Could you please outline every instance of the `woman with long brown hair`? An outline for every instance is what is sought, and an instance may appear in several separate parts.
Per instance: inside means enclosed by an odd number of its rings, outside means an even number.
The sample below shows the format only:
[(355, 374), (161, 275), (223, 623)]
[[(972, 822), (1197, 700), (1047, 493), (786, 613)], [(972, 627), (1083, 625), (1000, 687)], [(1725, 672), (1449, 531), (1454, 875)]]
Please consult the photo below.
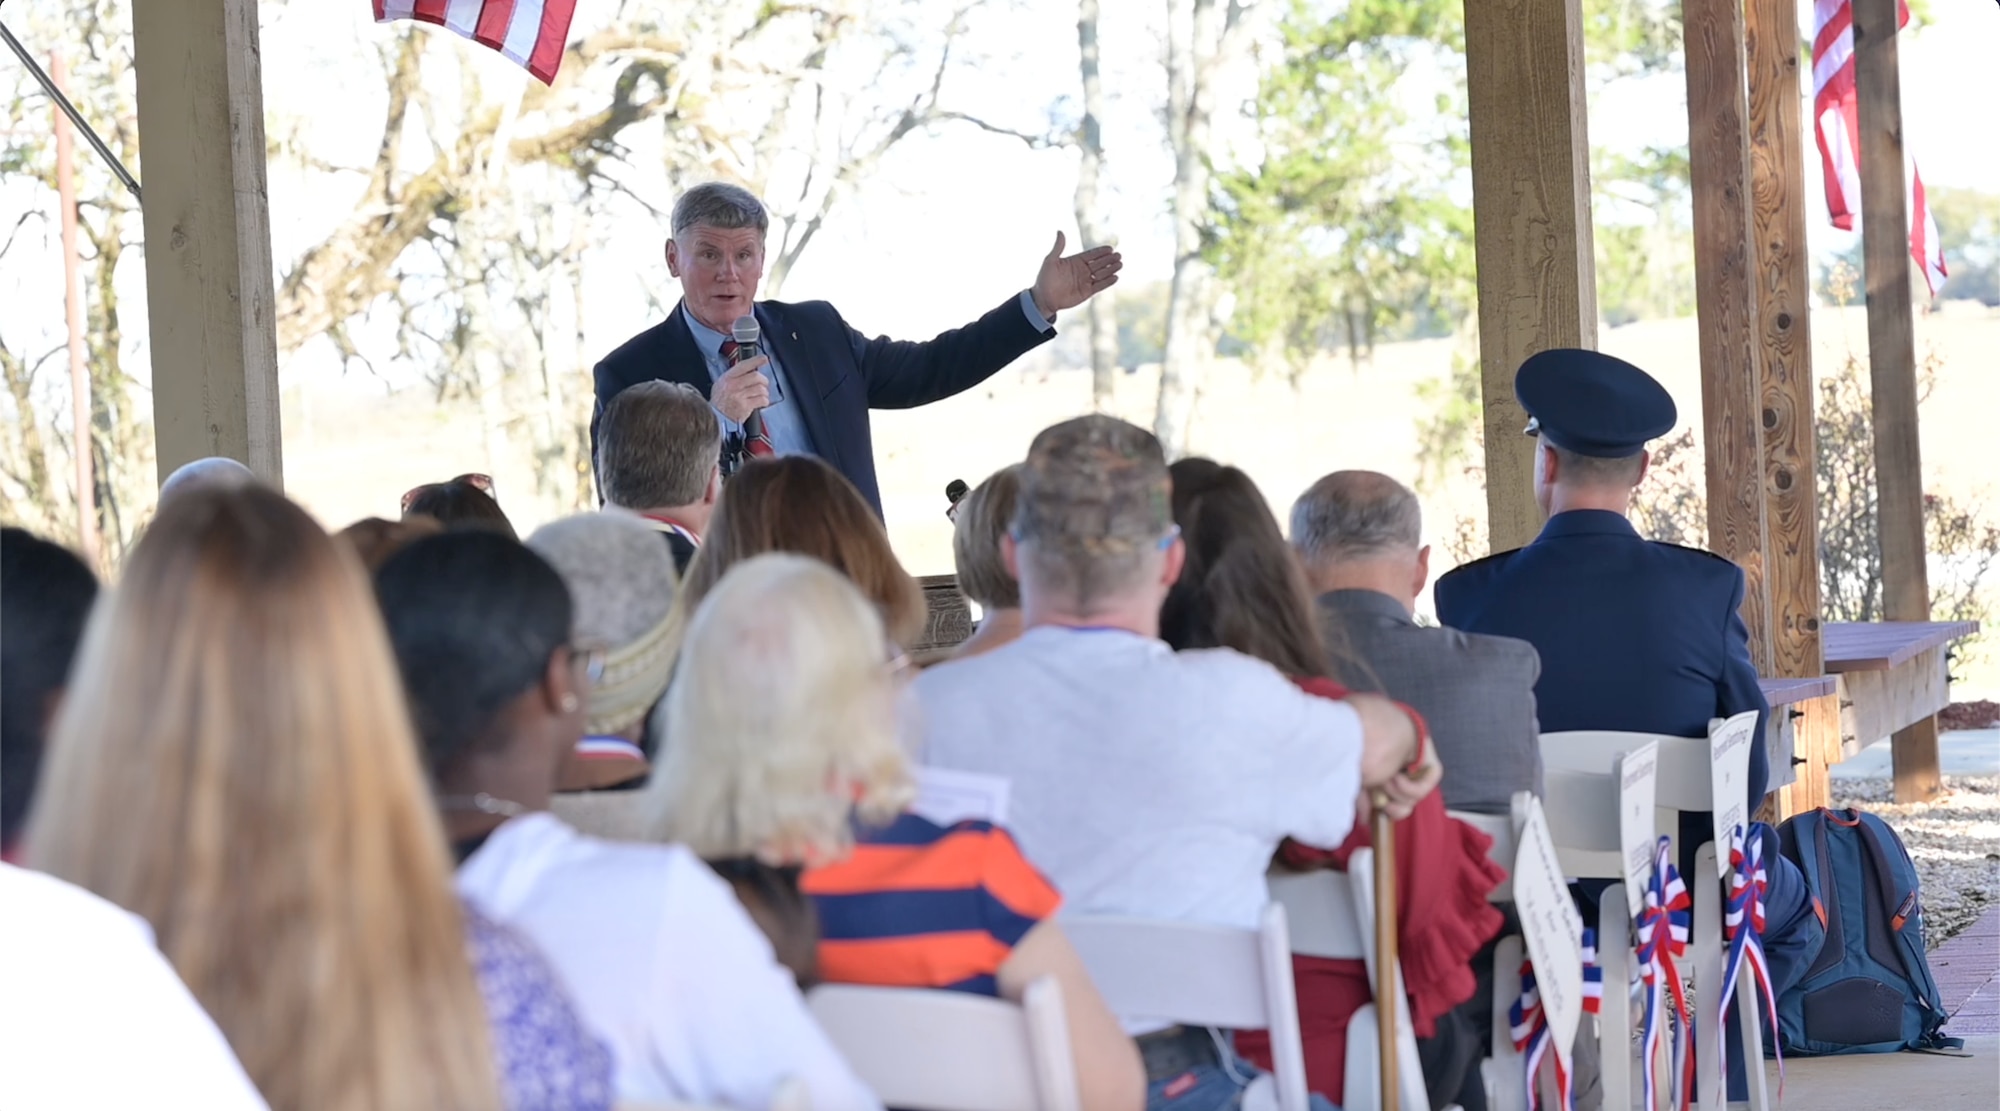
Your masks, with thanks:
[(121, 905), (148, 921), (164, 954), (220, 1028), (270, 1105), (278, 1109), (476, 1109), (502, 1106), (486, 1013), (468, 949), (466, 916), (453, 893), (445, 838), (428, 796), (384, 626), (358, 562), (275, 490), (253, 487), (189, 492), (160, 513), (91, 620), (54, 734), (26, 845), (32, 865)]
[[(1173, 514), (1185, 541), (1187, 560), (1161, 611), (1162, 638), (1177, 650), (1225, 647), (1265, 660), (1312, 694), (1341, 699), (1348, 691), (1334, 680), (1327, 643), (1318, 627), (1305, 575), (1261, 493), (1246, 472), (1205, 459), (1189, 458), (1171, 465)], [(1502, 923), (1485, 897), (1504, 876), (1487, 861), (1484, 835), (1447, 817), (1439, 791), (1424, 796), (1409, 817), (1396, 822), (1399, 953), (1429, 1090), (1437, 1107), (1474, 1098), (1483, 1106), (1477, 1041), (1454, 1013), (1476, 990), (1471, 960)], [(1293, 957), (1310, 1089), (1339, 1101), (1344, 1089), (1345, 1033), (1350, 1015), (1371, 997), (1363, 962)], [(1369, 823), (1362, 819), (1341, 847), (1309, 847), (1287, 840), (1277, 856), (1286, 867), (1345, 869), (1349, 855), (1371, 843)], [(1259, 1032), (1238, 1036), (1238, 1050), (1259, 1066), (1269, 1068), (1268, 1040)]]
[(689, 568), (679, 602), (683, 613), (692, 614), (716, 583), (735, 565), (764, 552), (791, 552), (815, 558), (845, 575), (881, 613), (891, 641), (908, 648), (923, 631), (928, 615), (921, 588), (896, 559), (881, 520), (842, 473), (817, 457), (796, 455), (752, 460), (726, 482), (698, 555)]

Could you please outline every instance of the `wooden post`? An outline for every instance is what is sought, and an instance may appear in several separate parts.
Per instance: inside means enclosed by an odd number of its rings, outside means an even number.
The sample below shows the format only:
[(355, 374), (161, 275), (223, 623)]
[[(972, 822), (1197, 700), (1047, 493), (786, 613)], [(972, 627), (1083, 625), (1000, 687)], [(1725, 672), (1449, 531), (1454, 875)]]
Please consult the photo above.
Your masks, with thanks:
[(1528, 356), (1555, 347), (1596, 347), (1596, 306), (1581, 26), (1579, 0), (1465, 0), (1465, 9), (1487, 497), (1491, 549), (1496, 552), (1524, 545), (1539, 531), (1542, 518), (1532, 496), (1533, 441), (1522, 434), (1527, 418), (1513, 395), (1513, 373)]
[(1748, 0), (1746, 7), (1753, 269), (1760, 347), (1765, 523), (1764, 569), (1771, 614), (1768, 676), (1812, 678), (1823, 674), (1816, 490), (1816, 398), (1811, 364), (1810, 277), (1808, 270), (1798, 13), (1795, 0)]
[[(95, 494), (91, 396), (84, 331), (84, 310), (78, 249), (79, 218), (74, 169), (73, 142), (70, 121), (57, 104), (51, 107), (56, 149), (56, 171), (61, 220), (68, 364), (71, 387), (73, 476), (77, 513), (79, 549), (86, 563), (99, 572), (103, 572)], [(49, 76), (57, 90), (66, 92), (68, 70), (61, 54), (51, 54)]]
[(1758, 299), (1752, 276), (1751, 198), (1744, 18), (1740, 0), (1684, 0), (1683, 4), (1704, 435), (1709, 547), (1744, 568), (1747, 582), (1741, 613), (1749, 629), (1752, 656), (1761, 674), (1771, 675), (1770, 603), (1766, 588), (1764, 478)]
[[(1885, 616), (1890, 620), (1927, 620), (1929, 615), (1909, 247), (1897, 48), (1898, 0), (1853, 0), (1853, 32), (1857, 86), (1862, 213), (1874, 441)], [(1895, 799), (1899, 802), (1929, 801), (1940, 789), (1936, 721), (1931, 717), (1895, 733), (1892, 744)]]
[(279, 398), (273, 319), (273, 283), (268, 221), (259, 31), (256, 0), (184, 0), (132, 5), (139, 130), (145, 161), (144, 223), (157, 459), (160, 478), (196, 458), (219, 455), (237, 458), (274, 486), (282, 483)]

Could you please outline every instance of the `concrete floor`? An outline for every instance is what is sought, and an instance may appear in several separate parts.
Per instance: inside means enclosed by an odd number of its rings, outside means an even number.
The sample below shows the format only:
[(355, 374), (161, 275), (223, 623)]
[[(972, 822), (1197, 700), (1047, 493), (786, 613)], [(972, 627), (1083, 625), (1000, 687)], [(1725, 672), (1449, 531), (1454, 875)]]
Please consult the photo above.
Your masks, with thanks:
[(1767, 1066), (1774, 1107), (1815, 1111), (1990, 1111), (2000, 1108), (2000, 1036), (1988, 1035), (1969, 1039), (1964, 1051), (1973, 1055), (1969, 1059), (1909, 1053), (1788, 1060), (1783, 1101), (1778, 1100), (1776, 1063)]

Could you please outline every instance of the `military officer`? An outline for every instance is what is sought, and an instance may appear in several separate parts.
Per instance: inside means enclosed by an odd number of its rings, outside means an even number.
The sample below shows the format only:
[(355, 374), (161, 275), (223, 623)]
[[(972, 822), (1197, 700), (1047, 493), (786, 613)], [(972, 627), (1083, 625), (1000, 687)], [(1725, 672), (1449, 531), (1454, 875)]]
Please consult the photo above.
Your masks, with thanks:
[[(1738, 613), (1745, 591), (1744, 573), (1734, 564), (1709, 552), (1642, 539), (1627, 518), (1634, 491), (1649, 466), (1644, 444), (1667, 433), (1678, 419), (1674, 402), (1662, 386), (1638, 367), (1598, 352), (1562, 348), (1531, 356), (1516, 373), (1515, 393), (1531, 417), (1527, 432), (1538, 437), (1533, 488), (1548, 521), (1531, 545), (1464, 565), (1437, 580), (1434, 599), (1441, 624), (1468, 632), (1520, 638), (1534, 644), (1543, 663), (1535, 697), (1542, 731), (1613, 730), (1705, 737), (1709, 720), (1750, 710), (1769, 711), (1749, 655), (1747, 628)], [(1753, 811), (1765, 793), (1769, 769), (1765, 746), (1753, 745), (1748, 802)]]
[[(1536, 647), (1543, 667), (1534, 693), (1542, 731), (1610, 730), (1704, 737), (1711, 719), (1757, 709), (1760, 738), (1768, 708), (1749, 654), (1747, 629), (1739, 614), (1746, 583), (1740, 567), (1710, 552), (1643, 539), (1627, 518), (1635, 489), (1648, 469), (1646, 443), (1667, 433), (1678, 419), (1673, 399), (1657, 381), (1630, 363), (1589, 350), (1557, 349), (1531, 356), (1516, 373), (1515, 394), (1531, 417), (1526, 432), (1538, 437), (1533, 489), (1548, 522), (1530, 545), (1461, 566), (1436, 581), (1435, 600), (1440, 623), (1468, 632), (1518, 638)], [(1770, 881), (1764, 942), (1776, 991), (1781, 993), (1803, 973), (1824, 940), (1797, 869), (1779, 855), (1775, 835), (1759, 824)], [(1765, 745), (1752, 745), (1748, 806), (1753, 813), (1765, 794), (1769, 771)], [(1713, 819), (1703, 814), (1684, 816), (1681, 845), (1684, 870)], [(1744, 1099), (1742, 1063), (1730, 1056), (1730, 1098)]]

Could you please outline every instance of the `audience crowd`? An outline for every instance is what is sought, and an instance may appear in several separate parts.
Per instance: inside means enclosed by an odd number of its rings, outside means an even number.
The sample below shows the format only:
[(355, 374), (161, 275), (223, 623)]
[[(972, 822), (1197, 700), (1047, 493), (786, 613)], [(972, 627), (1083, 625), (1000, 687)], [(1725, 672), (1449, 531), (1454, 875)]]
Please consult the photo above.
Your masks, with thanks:
[[(918, 672), (910, 656), (927, 624), (924, 594), (896, 558), (876, 509), (838, 469), (807, 454), (750, 459), (723, 481), (720, 422), (693, 387), (656, 381), (625, 389), (600, 414), (596, 471), (606, 508), (546, 524), (520, 542), (484, 475), (417, 486), (402, 497), (400, 519), (365, 519), (335, 536), (242, 469), (207, 460), (166, 484), (159, 512), (111, 585), (61, 547), (10, 527), (0, 542), (5, 667), (0, 953), (13, 1018), (0, 1042), (0, 1105), (581, 1109), (685, 1103), (757, 1110), (802, 1087), (815, 1109), (881, 1106), (807, 1006), (815, 985), (850, 982), (1019, 999), (1038, 980), (1058, 984), (1083, 1107), (1096, 1111), (1235, 1108), (1271, 1058), (1269, 1038), (1113, 1013), (1063, 931), (1061, 915), (1111, 915), (1255, 928), (1271, 870), (1344, 869), (1381, 808), (1396, 823), (1400, 958), (1432, 1103), (1484, 1107), (1479, 1062), (1492, 1036), (1492, 943), (1507, 921), (1486, 839), (1445, 808), (1505, 813), (1515, 791), (1539, 791), (1535, 649), (1522, 641), (1417, 624), (1413, 608), (1430, 572), (1415, 495), (1385, 474), (1339, 471), (1298, 498), (1287, 532), (1246, 473), (1207, 458), (1169, 462), (1145, 430), (1101, 415), (1057, 423), (956, 507), (957, 580), (981, 621), (953, 658)], [(1341, 1101), (1348, 1020), (1371, 996), (1361, 963), (1294, 957), (1313, 1106)], [(924, 802), (930, 771), (1005, 781), (1006, 815), (953, 820)], [(76, 1046), (112, 1039), (118, 1067), (94, 1068)]]

